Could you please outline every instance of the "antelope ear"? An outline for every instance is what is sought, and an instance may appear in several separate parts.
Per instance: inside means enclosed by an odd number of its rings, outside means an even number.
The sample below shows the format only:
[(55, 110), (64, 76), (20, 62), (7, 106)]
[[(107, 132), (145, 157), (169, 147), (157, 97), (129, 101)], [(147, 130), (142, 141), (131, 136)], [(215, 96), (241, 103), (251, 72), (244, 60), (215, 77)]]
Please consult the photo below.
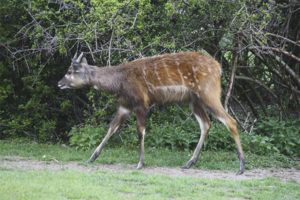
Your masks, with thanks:
[(87, 61), (87, 60), (84, 56), (82, 59), (82, 63), (88, 64)]

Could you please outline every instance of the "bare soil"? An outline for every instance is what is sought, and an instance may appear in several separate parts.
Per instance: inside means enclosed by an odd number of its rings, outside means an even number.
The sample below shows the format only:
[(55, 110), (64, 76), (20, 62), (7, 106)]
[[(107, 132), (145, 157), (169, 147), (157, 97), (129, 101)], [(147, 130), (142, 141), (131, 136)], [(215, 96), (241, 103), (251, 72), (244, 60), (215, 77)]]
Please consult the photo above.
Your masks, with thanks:
[[(147, 167), (147, 166), (140, 170), (140, 172), (151, 175), (156, 174), (164, 175), (172, 177), (185, 177), (208, 178), (214, 178), (223, 179), (238, 180), (257, 179), (269, 177), (276, 177), (285, 180), (291, 179), (295, 180), (300, 185), (300, 170), (295, 168), (270, 168), (262, 169), (246, 170), (244, 174), (239, 176), (235, 175), (232, 171), (210, 170), (188, 169), (175, 168), (165, 167)], [(21, 168), (19, 169), (40, 170), (46, 169), (51, 170), (58, 170), (69, 169), (78, 171), (91, 172), (102, 170), (114, 172), (126, 172), (128, 173), (134, 171), (136, 166), (128, 164), (102, 164), (82, 165), (77, 162), (72, 162), (62, 163), (55, 160), (49, 161), (28, 160), (21, 157), (15, 156), (5, 156), (0, 162), (0, 166), (5, 168), (14, 169)]]

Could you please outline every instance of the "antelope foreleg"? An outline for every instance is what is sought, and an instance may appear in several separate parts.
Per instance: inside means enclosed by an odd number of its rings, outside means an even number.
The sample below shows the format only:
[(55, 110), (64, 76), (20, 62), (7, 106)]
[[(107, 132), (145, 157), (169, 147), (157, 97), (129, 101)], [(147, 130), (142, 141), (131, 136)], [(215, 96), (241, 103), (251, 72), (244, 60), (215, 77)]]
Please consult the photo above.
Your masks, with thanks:
[(112, 121), (110, 125), (110, 127), (106, 135), (100, 144), (96, 149), (88, 161), (90, 163), (92, 162), (98, 157), (107, 141), (108, 141), (113, 134), (114, 133), (115, 133), (120, 125), (124, 120), (126, 117), (130, 112), (129, 110), (122, 107), (120, 107), (116, 116)]

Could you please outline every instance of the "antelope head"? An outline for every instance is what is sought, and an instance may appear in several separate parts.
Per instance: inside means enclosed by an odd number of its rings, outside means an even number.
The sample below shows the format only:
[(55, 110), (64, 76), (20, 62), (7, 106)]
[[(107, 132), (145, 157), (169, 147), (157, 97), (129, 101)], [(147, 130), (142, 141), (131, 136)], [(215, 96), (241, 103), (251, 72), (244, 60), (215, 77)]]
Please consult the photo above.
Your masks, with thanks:
[(61, 89), (67, 89), (69, 88), (74, 89), (81, 88), (89, 84), (89, 79), (87, 76), (87, 71), (88, 66), (87, 61), (85, 57), (83, 57), (83, 53), (81, 53), (79, 57), (76, 59), (77, 53), (72, 60), (71, 65), (68, 70), (64, 77), (58, 82), (58, 87)]

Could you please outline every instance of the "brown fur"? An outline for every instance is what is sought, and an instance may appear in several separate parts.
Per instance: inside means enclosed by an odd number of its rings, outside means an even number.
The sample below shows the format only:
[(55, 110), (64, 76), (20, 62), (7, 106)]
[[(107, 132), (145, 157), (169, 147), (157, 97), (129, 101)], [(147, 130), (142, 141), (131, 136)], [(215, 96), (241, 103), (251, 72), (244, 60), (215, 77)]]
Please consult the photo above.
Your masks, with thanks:
[(144, 165), (144, 135), (146, 124), (146, 110), (149, 104), (156, 103), (163, 104), (168, 103), (187, 102), (191, 104), (192, 110), (200, 125), (201, 131), (201, 136), (198, 144), (193, 156), (184, 167), (189, 168), (192, 164), (196, 162), (210, 127), (210, 121), (205, 110), (209, 110), (218, 119), (223, 123), (233, 135), (237, 148), (240, 161), (240, 170), (238, 174), (244, 173), (245, 160), (240, 142), (235, 120), (225, 112), (220, 100), (221, 90), (221, 68), (219, 63), (211, 57), (202, 53), (196, 52), (186, 52), (182, 53), (168, 54), (140, 59), (117, 66), (100, 68), (95, 66), (87, 65), (85, 57), (82, 63), (73, 62), (69, 69), (69, 73), (58, 83), (61, 88), (80, 88), (84, 86), (93, 86), (98, 89), (107, 92), (115, 94), (118, 96), (120, 107), (116, 116), (112, 122), (109, 131), (90, 159), (91, 162), (96, 159), (105, 144), (110, 137), (117, 129), (126, 116), (132, 111), (137, 112), (137, 132), (139, 133), (141, 146), (139, 168)]

